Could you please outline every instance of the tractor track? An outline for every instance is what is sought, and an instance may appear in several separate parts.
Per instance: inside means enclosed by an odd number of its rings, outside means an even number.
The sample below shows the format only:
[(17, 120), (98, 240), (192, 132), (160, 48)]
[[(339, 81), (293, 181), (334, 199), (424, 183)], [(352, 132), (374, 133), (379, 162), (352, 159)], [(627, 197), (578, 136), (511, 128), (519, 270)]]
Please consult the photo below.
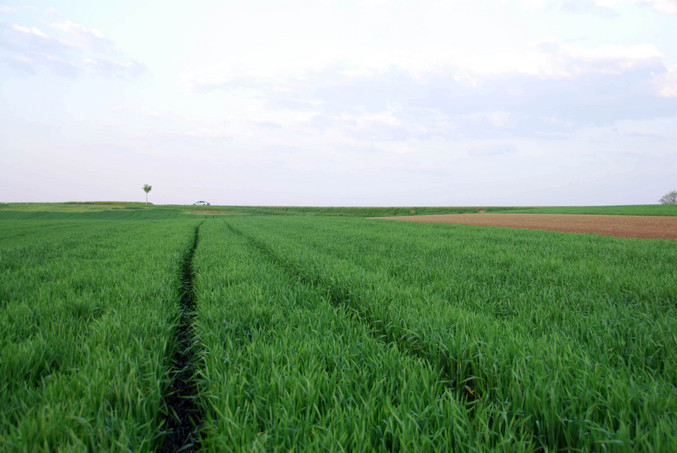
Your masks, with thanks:
[(164, 424), (168, 432), (163, 441), (159, 452), (189, 452), (199, 449), (200, 443), (198, 430), (202, 417), (202, 413), (197, 401), (198, 390), (196, 377), (197, 369), (196, 350), (196, 337), (194, 325), (196, 314), (195, 308), (197, 303), (194, 286), (195, 272), (193, 266), (193, 258), (199, 242), (200, 223), (195, 229), (192, 246), (183, 257), (180, 268), (181, 280), (179, 310), (179, 322), (174, 334), (174, 350), (171, 362), (170, 377), (171, 381), (165, 394), (164, 399), (167, 409), (164, 418)]

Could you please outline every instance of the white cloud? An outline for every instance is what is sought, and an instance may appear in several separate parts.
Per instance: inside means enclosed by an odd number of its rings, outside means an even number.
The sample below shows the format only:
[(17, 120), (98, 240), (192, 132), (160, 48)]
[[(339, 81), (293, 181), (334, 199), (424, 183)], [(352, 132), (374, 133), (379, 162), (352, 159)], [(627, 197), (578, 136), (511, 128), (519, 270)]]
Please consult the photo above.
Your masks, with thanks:
[(53, 28), (73, 34), (85, 36), (90, 36), (99, 39), (104, 39), (103, 34), (99, 31), (95, 29), (86, 27), (82, 25), (68, 21), (59, 23), (55, 23), (51, 25)]
[(38, 69), (42, 68), (61, 76), (74, 77), (89, 69), (96, 75), (113, 76), (136, 75), (144, 68), (139, 62), (126, 58), (114, 49), (111, 41), (104, 37), (101, 32), (70, 21), (50, 25), (54, 34), (49, 34), (36, 26), (27, 26), (16, 24), (0, 24), (0, 48), (6, 49), (7, 53), (0, 58), (21, 74), (35, 75)]
[(358, 60), (345, 59), (333, 61), (327, 59), (322, 63), (271, 66), (265, 61), (266, 69), (254, 67), (251, 61), (236, 64), (231, 61), (196, 73), (184, 75), (188, 86), (195, 91), (203, 92), (221, 89), (229, 90), (246, 88), (258, 90), (259, 96), (264, 92), (292, 92), (301, 88), (307, 89), (316, 85), (339, 86), (358, 80), (377, 80), (398, 71), (408, 78), (424, 83), (431, 78), (451, 76), (456, 81), (467, 86), (478, 86), (484, 79), (516, 75), (522, 75), (544, 80), (572, 79), (590, 74), (621, 74), (628, 71), (660, 65), (664, 55), (654, 45), (646, 44), (629, 46), (605, 45), (595, 47), (561, 46), (555, 42), (543, 42), (521, 51), (482, 53), (450, 49), (444, 56), (438, 56), (434, 63), (423, 52), (419, 55), (396, 53), (381, 53), (372, 59), (363, 57)]
[[(667, 14), (677, 14), (677, 0), (518, 0), (521, 7), (528, 11), (537, 11), (549, 8), (575, 12), (595, 12), (594, 8), (598, 8), (598, 12), (607, 11), (612, 11), (622, 4), (634, 4), (648, 6), (659, 12)], [(514, 0), (501, 0), (502, 3), (507, 4)]]
[(506, 74), (519, 74), (528, 75), (543, 79), (559, 79), (572, 78), (591, 73), (616, 74), (643, 67), (659, 64), (664, 55), (652, 45), (621, 46), (617, 45), (606, 45), (593, 48), (587, 48), (571, 46), (560, 46), (551, 42), (541, 46), (541, 51), (500, 53), (494, 54), (474, 55), (468, 54), (459, 56), (455, 62), (461, 71), (467, 71), (478, 76), (494, 76)]
[(589, 49), (570, 47), (563, 48), (563, 53), (569, 60), (571, 65), (575, 67), (579, 65), (580, 69), (585, 72), (592, 72), (618, 74), (626, 71), (658, 64), (662, 61), (663, 55), (657, 48), (652, 45), (621, 46), (617, 45), (605, 45), (593, 49)]
[(17, 24), (8, 24), (0, 22), (0, 46), (16, 53), (45, 52), (67, 52), (73, 49), (71, 45), (58, 38), (49, 35), (39, 28), (35, 26), (25, 26)]
[(380, 112), (356, 115), (341, 114), (337, 119), (341, 120), (341, 121), (354, 123), (358, 128), (368, 128), (375, 125), (382, 126), (393, 126), (395, 127), (404, 126), (404, 122), (400, 119), (396, 117), (396, 109), (391, 109), (389, 110)]
[(645, 3), (650, 5), (657, 10), (664, 13), (671, 14), (677, 14), (677, 0), (640, 0), (640, 3)]
[(644, 138), (660, 139), (664, 139), (667, 137), (661, 133), (654, 130), (641, 128), (634, 128), (632, 129), (623, 129), (619, 131), (621, 135), (629, 137), (646, 139)]
[(480, 112), (462, 115), (458, 115), (460, 119), (466, 119), (479, 122), (486, 123), (495, 128), (503, 129), (504, 128), (511, 127), (517, 119), (515, 114), (509, 112), (497, 111), (490, 112)]
[(353, 139), (368, 150), (386, 143), (419, 139), (423, 142), (480, 137), (504, 140), (510, 137), (545, 137), (558, 140), (588, 124), (610, 124), (620, 119), (662, 116), (669, 105), (650, 107), (651, 73), (661, 71), (664, 55), (653, 45), (620, 46), (612, 45), (590, 47), (566, 46), (551, 41), (533, 46), (525, 52), (508, 52), (479, 55), (457, 52), (452, 59), (424, 74), (413, 74), (393, 63), (387, 70), (359, 69), (357, 64), (333, 64), (321, 70), (299, 74), (282, 71), (269, 77), (225, 76), (220, 82), (193, 81), (195, 89), (206, 102), (208, 97), (219, 96), (219, 102), (239, 100), (243, 105), (227, 122), (243, 126), (235, 134), (248, 132), (247, 138), (269, 135), (278, 138), (283, 131), (271, 131), (274, 126), (282, 128), (295, 138), (278, 139), (278, 146), (286, 140), (297, 144), (297, 137), (331, 134), (327, 141), (338, 144), (338, 137)]
[(102, 52), (107, 52), (112, 46), (112, 42), (108, 39), (98, 30), (93, 28), (89, 28), (79, 24), (69, 21), (55, 23), (51, 24), (52, 29), (59, 31), (68, 38), (69, 42), (73, 42), (75, 46), (86, 49)]
[(655, 82), (658, 92), (661, 97), (668, 98), (677, 98), (677, 65), (673, 65), (663, 74), (660, 75), (655, 78)]
[(119, 76), (132, 75), (137, 74), (143, 71), (143, 66), (139, 63), (135, 61), (120, 62), (100, 57), (95, 59), (89, 58), (83, 58), (82, 63), (93, 70), (93, 72), (99, 75), (103, 75), (110, 76), (110, 75)]
[(6, 58), (3, 60), (20, 73), (30, 75), (36, 74), (36, 68), (48, 68), (52, 73), (66, 77), (76, 77), (81, 70), (69, 62), (63, 59), (53, 55), (36, 53), (30, 56), (14, 56)]
[(36, 27), (24, 27), (16, 24), (12, 24), (14, 25), (11, 25), (12, 29), (20, 33), (23, 33), (32, 35), (45, 39), (50, 39), (50, 37)]
[(511, 143), (495, 142), (478, 142), (480, 143), (472, 144), (467, 146), (467, 151), (471, 156), (488, 157), (494, 157), (502, 155), (513, 154), (517, 153), (519, 151), (517, 147)]
[(593, 0), (593, 3), (598, 6), (606, 8), (613, 8), (622, 3), (632, 3), (649, 6), (657, 11), (668, 14), (677, 14), (677, 0)]

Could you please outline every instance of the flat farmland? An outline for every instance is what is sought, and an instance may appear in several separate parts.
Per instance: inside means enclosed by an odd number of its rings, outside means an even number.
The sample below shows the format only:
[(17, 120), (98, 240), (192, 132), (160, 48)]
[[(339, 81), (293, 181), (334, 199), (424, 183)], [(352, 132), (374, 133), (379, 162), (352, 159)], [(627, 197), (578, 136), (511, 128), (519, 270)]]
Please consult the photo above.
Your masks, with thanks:
[(0, 430), (0, 450), (5, 451), (152, 451), (160, 445), (166, 432), (166, 407), (164, 398), (169, 380), (170, 359), (175, 348), (174, 333), (178, 320), (176, 303), (180, 282), (176, 264), (190, 244), (194, 220), (154, 222), (46, 220), (0, 221)]
[(0, 214), (0, 324), (3, 344), (0, 354), (0, 448), (9, 451), (96, 450), (129, 451), (676, 451), (677, 447), (677, 244), (673, 239), (628, 239), (611, 236), (464, 225), (381, 221), (347, 216), (225, 214), (117, 206), (112, 210)]
[(447, 214), (412, 216), (385, 217), (381, 219), (429, 223), (441, 223), (535, 229), (563, 232), (600, 234), (631, 238), (654, 238), (677, 239), (677, 217), (661, 216), (609, 215), (569, 214), (512, 214), (481, 213), (477, 214)]

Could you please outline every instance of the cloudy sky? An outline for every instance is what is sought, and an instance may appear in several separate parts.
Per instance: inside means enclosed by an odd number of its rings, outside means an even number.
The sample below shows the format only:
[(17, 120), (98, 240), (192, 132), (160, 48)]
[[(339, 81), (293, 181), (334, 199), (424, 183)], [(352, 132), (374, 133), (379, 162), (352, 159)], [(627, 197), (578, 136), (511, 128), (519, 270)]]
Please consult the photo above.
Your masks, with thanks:
[(152, 184), (152, 203), (189, 203), (203, 199), (219, 205), (552, 205), (650, 204), (677, 187), (677, 0), (202, 0), (195, 2), (138, 0), (0, 1), (0, 202), (112, 200), (143, 201), (142, 184)]

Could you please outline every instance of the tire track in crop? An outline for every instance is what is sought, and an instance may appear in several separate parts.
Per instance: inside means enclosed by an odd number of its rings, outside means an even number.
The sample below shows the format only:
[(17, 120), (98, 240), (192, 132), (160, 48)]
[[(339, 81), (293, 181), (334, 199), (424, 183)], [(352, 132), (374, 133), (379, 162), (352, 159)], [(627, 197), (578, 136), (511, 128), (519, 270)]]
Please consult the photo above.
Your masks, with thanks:
[[(309, 271), (305, 271), (292, 261), (277, 253), (263, 241), (234, 227), (230, 223), (226, 223), (231, 232), (248, 240), (252, 246), (291, 277), (304, 284), (324, 292), (332, 305), (341, 309), (345, 316), (353, 321), (364, 324), (374, 338), (386, 344), (395, 345), (402, 353), (423, 361), (438, 373), (440, 381), (455, 394), (458, 401), (464, 403), (471, 419), (488, 417), (487, 424), (491, 425), (491, 418), (498, 419), (507, 414), (517, 416), (512, 412), (503, 414), (502, 410), (492, 402), (490, 393), (479, 395), (478, 384), (482, 379), (480, 371), (476, 369), (477, 364), (472, 359), (456, 357), (449, 351), (443, 343), (424, 339), (421, 333), (407, 329), (405, 325), (396, 325), (392, 320), (370, 313), (368, 303), (364, 303), (364, 296), (330, 278), (313, 275)], [(524, 423), (515, 427), (515, 436), (532, 438), (535, 451), (556, 450), (562, 446), (553, 443)], [(478, 404), (482, 406), (483, 416), (477, 413)]]
[[(332, 305), (341, 309), (345, 316), (353, 321), (364, 324), (372, 336), (379, 341), (396, 346), (403, 354), (421, 360), (437, 372), (441, 382), (454, 393), (459, 402), (463, 402), (471, 419), (484, 416), (475, 412), (479, 403), (485, 412), (490, 407), (497, 408), (491, 401), (490, 395), (480, 395), (477, 390), (477, 380), (481, 378), (474, 362), (453, 356), (443, 343), (423, 340), (420, 333), (409, 330), (404, 326), (393, 326), (391, 320), (380, 318), (370, 313), (363, 302), (363, 298), (351, 288), (339, 285), (332, 279), (313, 275), (277, 253), (263, 241), (241, 231), (226, 222), (227, 227), (234, 233), (249, 241), (255, 249), (290, 276), (303, 284), (323, 291)], [(518, 437), (526, 436), (532, 438), (535, 451), (543, 451), (543, 447), (557, 450), (557, 445), (552, 445), (523, 423), (514, 434)], [(495, 412), (488, 415), (489, 419), (499, 417)]]
[(165, 425), (169, 431), (162, 443), (160, 451), (165, 452), (189, 452), (199, 448), (199, 440), (198, 427), (203, 414), (197, 403), (197, 384), (196, 379), (197, 363), (195, 351), (196, 337), (194, 326), (196, 301), (194, 285), (195, 273), (193, 266), (193, 258), (199, 242), (199, 230), (204, 221), (195, 228), (192, 246), (182, 258), (180, 267), (181, 283), (180, 291), (179, 322), (174, 335), (175, 341), (170, 373), (171, 381), (164, 398), (167, 409), (164, 419)]
[(348, 288), (338, 285), (334, 281), (312, 276), (273, 251), (270, 247), (260, 240), (241, 231), (227, 223), (228, 228), (234, 233), (246, 239), (258, 250), (273, 263), (284, 270), (290, 277), (298, 280), (304, 284), (321, 290), (326, 294), (331, 304), (342, 309), (346, 316), (358, 322), (365, 324), (373, 337), (385, 343), (394, 344), (403, 352), (413, 357), (423, 360), (433, 368), (438, 370), (441, 377), (446, 378), (446, 385), (455, 389), (458, 398), (469, 404), (472, 412), (474, 402), (480, 398), (473, 388), (475, 377), (474, 367), (470, 364), (466, 364), (469, 368), (460, 378), (454, 370), (459, 364), (449, 356), (448, 352), (443, 346), (422, 342), (419, 333), (389, 327), (386, 320), (372, 316), (367, 310), (356, 303), (360, 301), (360, 296)]

